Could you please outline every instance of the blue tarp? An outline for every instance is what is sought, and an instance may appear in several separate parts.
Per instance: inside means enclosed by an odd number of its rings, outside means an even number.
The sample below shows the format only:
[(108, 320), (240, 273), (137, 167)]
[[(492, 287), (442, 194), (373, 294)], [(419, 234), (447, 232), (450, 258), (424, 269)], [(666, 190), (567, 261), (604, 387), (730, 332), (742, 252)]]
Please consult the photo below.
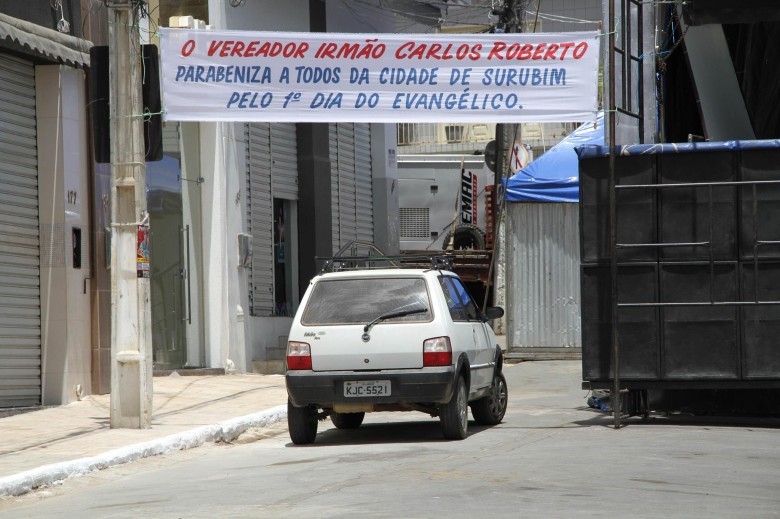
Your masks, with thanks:
[(507, 202), (579, 202), (579, 183), (578, 158), (575, 147), (586, 145), (604, 145), (604, 120), (603, 113), (599, 113), (596, 124), (589, 122), (582, 125), (527, 166), (505, 181), (506, 197)]

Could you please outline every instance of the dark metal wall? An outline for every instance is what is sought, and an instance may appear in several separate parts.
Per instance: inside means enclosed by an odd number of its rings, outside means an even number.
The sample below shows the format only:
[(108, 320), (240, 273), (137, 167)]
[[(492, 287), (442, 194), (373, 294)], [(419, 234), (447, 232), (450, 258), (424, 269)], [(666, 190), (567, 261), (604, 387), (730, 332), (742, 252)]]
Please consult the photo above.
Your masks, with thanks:
[[(780, 105), (777, 101), (780, 96), (780, 69), (776, 66), (780, 61), (780, 21), (734, 25), (723, 25), (740, 86), (756, 137), (760, 139), (780, 138)], [(780, 14), (780, 7), (775, 10)]]
[[(640, 155), (616, 156), (618, 184), (647, 186), (685, 184), (674, 188), (645, 187), (616, 189), (618, 261), (617, 282), (619, 304), (618, 315), (621, 380), (635, 387), (728, 387), (780, 385), (780, 260), (780, 184), (754, 184), (750, 182), (780, 180), (780, 148), (767, 146), (757, 149), (696, 149), (696, 145), (682, 145), (674, 152)], [(611, 289), (609, 223), (608, 156), (580, 159), (581, 273), (583, 379), (589, 381), (609, 381), (613, 375), (611, 341)]]
[[(737, 79), (754, 132), (757, 139), (771, 139), (780, 137), (780, 105), (776, 101), (780, 93), (780, 68), (772, 65), (780, 62), (780, 9), (775, 2), (755, 0), (762, 8), (751, 9), (739, 2), (722, 0), (714, 2), (690, 2), (686, 5), (685, 18), (693, 22), (710, 24), (715, 23), (722, 24)], [(662, 142), (682, 142), (700, 140), (704, 133), (701, 114), (685, 48), (685, 32), (682, 28), (674, 7), (660, 7), (659, 18), (663, 22), (665, 38), (656, 59), (657, 84), (655, 94), (662, 123), (660, 128)], [(763, 16), (758, 13), (770, 10), (772, 15)]]

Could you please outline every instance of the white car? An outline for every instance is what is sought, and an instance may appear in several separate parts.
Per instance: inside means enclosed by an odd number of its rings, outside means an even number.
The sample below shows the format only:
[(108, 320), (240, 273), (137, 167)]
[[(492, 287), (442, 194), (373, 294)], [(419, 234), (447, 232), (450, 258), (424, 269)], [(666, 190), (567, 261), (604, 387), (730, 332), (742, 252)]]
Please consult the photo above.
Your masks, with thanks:
[(440, 418), (444, 437), (451, 439), (466, 438), (469, 405), (476, 423), (492, 426), (501, 422), (507, 409), (507, 384), (502, 372), (502, 352), (488, 321), (503, 316), (503, 310), (497, 307), (487, 308), (484, 316), (455, 273), (440, 267), (449, 265), (434, 258), (430, 268), (386, 268), (322, 273), (311, 281), (291, 327), (287, 349), (288, 427), (293, 444), (310, 444), (316, 439), (318, 420), (329, 417), (337, 428), (348, 429), (360, 427), (366, 412), (418, 410)]

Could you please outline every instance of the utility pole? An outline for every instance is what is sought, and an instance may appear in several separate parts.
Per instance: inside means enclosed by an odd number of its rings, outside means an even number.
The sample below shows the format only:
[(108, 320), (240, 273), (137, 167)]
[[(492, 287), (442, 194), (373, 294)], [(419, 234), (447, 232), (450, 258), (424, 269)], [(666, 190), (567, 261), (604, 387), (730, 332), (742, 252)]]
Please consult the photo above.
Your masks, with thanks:
[(151, 428), (152, 406), (152, 373), (150, 295), (148, 260), (141, 252), (143, 238), (148, 238), (148, 214), (146, 210), (145, 175), (145, 158), (141, 101), (141, 48), (137, 21), (139, 0), (109, 0), (107, 4), (109, 19), (109, 53), (111, 176), (111, 371), (110, 428)]
[[(517, 123), (497, 123), (496, 128), (496, 164), (495, 189), (496, 197), (502, 187), (502, 180), (506, 173), (509, 166), (510, 151), (513, 147), (516, 136)], [(516, 0), (505, 0), (502, 7), (493, 11), (494, 14), (499, 16), (499, 21), (496, 27), (496, 32), (507, 33), (519, 33), (519, 17), (517, 13), (518, 7)], [(494, 236), (497, 237), (500, 214), (499, 204), (495, 204), (494, 211)]]
[[(508, 273), (502, 265), (506, 264), (508, 240), (506, 236), (508, 225), (502, 225), (503, 215), (506, 202), (505, 194), (499, 196), (503, 191), (503, 179), (508, 176), (510, 164), (510, 152), (513, 148), (519, 129), (519, 123), (496, 123), (496, 151), (495, 184), (494, 190), (496, 203), (494, 204), (493, 227), (494, 245), (491, 265), (497, 265), (494, 275), (496, 279), (496, 286), (500, 285), (497, 280), (503, 279), (504, 290), (494, 290), (494, 304), (501, 306), (506, 306), (509, 300), (510, 284), (507, 279)], [(519, 22), (522, 15), (518, 16), (518, 9), (524, 11), (525, 0), (505, 0), (501, 8), (494, 10), (492, 14), (500, 16), (495, 31), (499, 33), (519, 33)], [(496, 321), (495, 328), (496, 333), (506, 333), (505, 325), (507, 322), (506, 318)], [(511, 333), (507, 333), (507, 347), (513, 347)]]

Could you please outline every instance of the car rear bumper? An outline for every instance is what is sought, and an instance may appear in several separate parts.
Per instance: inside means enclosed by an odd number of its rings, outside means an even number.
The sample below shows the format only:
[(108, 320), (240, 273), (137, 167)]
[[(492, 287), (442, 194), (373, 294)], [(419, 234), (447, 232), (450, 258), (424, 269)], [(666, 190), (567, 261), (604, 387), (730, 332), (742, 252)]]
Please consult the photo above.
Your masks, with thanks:
[[(443, 404), (451, 399), (455, 384), (455, 366), (409, 370), (396, 370), (377, 372), (334, 372), (288, 371), (285, 376), (288, 395), (294, 406), (316, 405), (320, 407), (328, 407), (334, 404), (345, 403), (358, 404), (362, 403), (385, 404), (413, 403), (422, 404)], [(389, 396), (344, 396), (344, 381), (376, 381), (374, 380), (390, 381), (391, 388)]]

